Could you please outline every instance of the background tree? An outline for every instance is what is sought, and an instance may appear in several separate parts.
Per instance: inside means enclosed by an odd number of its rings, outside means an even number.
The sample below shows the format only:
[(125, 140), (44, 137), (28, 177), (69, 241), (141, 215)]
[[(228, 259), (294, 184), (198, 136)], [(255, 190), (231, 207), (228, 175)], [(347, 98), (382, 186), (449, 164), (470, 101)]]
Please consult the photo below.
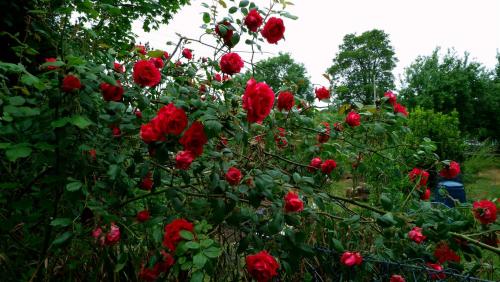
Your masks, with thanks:
[[(253, 75), (257, 81), (265, 81), (272, 87), (274, 91), (285, 90), (290, 90), (299, 98), (305, 99), (309, 101), (314, 101), (314, 96), (312, 92), (312, 86), (307, 71), (302, 63), (298, 63), (291, 57), (289, 53), (278, 53), (280, 55), (256, 62), (254, 73)], [(252, 76), (252, 72), (248, 71), (243, 76), (243, 80), (246, 81)]]
[(378, 98), (386, 91), (394, 88), (394, 78), (392, 71), (398, 61), (395, 55), (394, 49), (391, 45), (388, 34), (381, 30), (374, 29), (358, 35), (354, 33), (348, 34), (344, 37), (343, 42), (339, 47), (339, 51), (333, 60), (333, 65), (326, 71), (330, 75), (334, 90), (341, 102), (359, 102), (367, 104), (373, 103), (374, 91), (374, 84), (376, 87), (376, 94)]
[(500, 124), (498, 113), (500, 98), (498, 94), (499, 84), (495, 82), (493, 74), (485, 69), (480, 63), (469, 60), (469, 54), (465, 53), (463, 57), (458, 56), (453, 50), (449, 50), (441, 59), (439, 53), (439, 47), (429, 56), (418, 57), (415, 62), (406, 69), (403, 81), (403, 87), (400, 94), (411, 108), (418, 106), (439, 112), (450, 113), (457, 109), (462, 130), (471, 134), (478, 134), (482, 137), (499, 137), (496, 127)]

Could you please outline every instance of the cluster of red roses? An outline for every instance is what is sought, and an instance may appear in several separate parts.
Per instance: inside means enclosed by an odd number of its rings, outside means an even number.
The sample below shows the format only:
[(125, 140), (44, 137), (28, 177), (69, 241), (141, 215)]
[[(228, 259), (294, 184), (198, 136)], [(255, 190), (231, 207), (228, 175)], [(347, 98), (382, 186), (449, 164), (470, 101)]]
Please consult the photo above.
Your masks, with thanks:
[(149, 266), (144, 264), (145, 263), (141, 264), (141, 268), (139, 274), (139, 279), (146, 281), (156, 281), (162, 273), (168, 273), (171, 267), (175, 264), (175, 260), (173, 256), (169, 253), (168, 253), (163, 250), (160, 251), (161, 256), (159, 260), (154, 260), (155, 262), (153, 266)]
[(400, 113), (405, 116), (408, 116), (407, 108), (397, 102), (397, 96), (391, 91), (387, 91), (384, 95), (392, 106), (393, 106), (394, 113)]
[(278, 130), (278, 134), (275, 134), (274, 138), (275, 140), (275, 142), (278, 148), (283, 148), (287, 146), (288, 144), (286, 137), (286, 131), (284, 128), (280, 127), (278, 127), (277, 130)]
[(102, 247), (103, 246), (105, 245), (110, 246), (116, 244), (120, 239), (120, 229), (116, 224), (112, 222), (110, 226), (108, 233), (104, 233), (102, 228), (100, 227), (95, 228), (91, 233), (92, 237), (96, 239)]
[[(417, 190), (421, 193), (420, 198), (423, 200), (427, 200), (429, 199), (431, 195), (431, 191), (430, 189), (426, 187), (428, 182), (429, 174), (427, 171), (419, 168), (413, 168), (413, 169), (409, 174), (410, 181), (414, 182), (415, 180), (419, 181), (416, 186)], [(420, 190), (421, 187), (424, 187), (425, 190), (423, 191)]]
[(321, 123), (324, 127), (325, 128), (323, 133), (318, 133), (317, 138), (317, 140), (320, 144), (323, 143), (327, 142), (329, 140), (331, 132), (330, 125), (330, 124), (326, 122), (323, 122)]
[[(172, 102), (159, 110), (156, 117), (155, 117), (148, 123), (141, 126), (140, 135), (144, 142), (149, 143), (161, 141), (166, 141), (171, 136), (178, 137), (184, 130), (188, 123), (188, 119), (184, 110), (175, 106)], [(205, 133), (203, 124), (198, 121), (194, 121), (188, 129), (187, 129), (179, 140), (179, 143), (183, 146), (184, 150), (179, 152), (176, 156), (176, 168), (185, 170), (188, 169), (193, 160), (203, 153), (203, 147), (208, 141), (207, 137)]]
[(336, 162), (332, 159), (328, 159), (323, 162), (320, 157), (316, 157), (311, 160), (311, 161), (308, 167), (308, 171), (310, 172), (314, 172), (315, 170), (320, 169), (325, 174), (329, 175), (337, 166)]

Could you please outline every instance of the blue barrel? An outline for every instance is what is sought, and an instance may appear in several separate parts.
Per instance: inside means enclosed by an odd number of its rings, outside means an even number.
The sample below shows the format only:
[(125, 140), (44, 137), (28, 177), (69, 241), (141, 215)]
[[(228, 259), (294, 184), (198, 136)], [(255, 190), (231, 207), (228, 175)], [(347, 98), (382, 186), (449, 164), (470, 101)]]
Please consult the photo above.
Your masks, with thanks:
[(454, 207), (454, 203), (449, 197), (445, 196), (441, 196), (439, 193), (439, 189), (445, 189), (448, 193), (448, 195), (462, 203), (466, 202), (466, 198), (464, 186), (461, 182), (447, 180), (445, 181), (438, 182), (436, 193), (434, 198), (435, 202), (439, 202), (443, 203), (447, 206), (450, 207)]

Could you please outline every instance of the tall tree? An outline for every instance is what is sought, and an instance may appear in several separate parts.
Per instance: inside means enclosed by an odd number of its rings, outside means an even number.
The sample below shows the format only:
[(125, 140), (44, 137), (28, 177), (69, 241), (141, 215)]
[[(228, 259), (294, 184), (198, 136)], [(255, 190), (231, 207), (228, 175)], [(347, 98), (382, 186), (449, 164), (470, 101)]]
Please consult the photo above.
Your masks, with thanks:
[(345, 35), (342, 43), (339, 47), (339, 51), (333, 60), (333, 65), (326, 71), (331, 77), (331, 82), (338, 99), (342, 102), (350, 103), (355, 102), (361, 102), (365, 104), (373, 103), (374, 96), (379, 97), (386, 91), (394, 88), (394, 78), (392, 71), (398, 61), (395, 55), (394, 49), (391, 45), (388, 34), (381, 30), (374, 29), (358, 35), (354, 33)]
[(314, 97), (310, 80), (306, 70), (302, 63), (298, 63), (291, 57), (289, 53), (278, 53), (280, 55), (256, 62), (253, 72), (249, 70), (244, 76), (248, 78), (253, 75), (257, 81), (264, 81), (273, 88), (274, 91), (283, 90), (290, 90), (298, 97), (309, 101), (313, 101)]
[(497, 128), (500, 123), (499, 113), (500, 97), (498, 90), (500, 85), (495, 83), (494, 72), (486, 70), (480, 63), (469, 60), (469, 54), (465, 53), (463, 57), (458, 56), (453, 50), (449, 50), (440, 58), (438, 47), (431, 55), (418, 57), (405, 71), (402, 90), (399, 95), (406, 101), (410, 108), (418, 106), (444, 113), (450, 113), (456, 109), (459, 115), (461, 130), (473, 134), (478, 134), (482, 137), (493, 137), (498, 138)]

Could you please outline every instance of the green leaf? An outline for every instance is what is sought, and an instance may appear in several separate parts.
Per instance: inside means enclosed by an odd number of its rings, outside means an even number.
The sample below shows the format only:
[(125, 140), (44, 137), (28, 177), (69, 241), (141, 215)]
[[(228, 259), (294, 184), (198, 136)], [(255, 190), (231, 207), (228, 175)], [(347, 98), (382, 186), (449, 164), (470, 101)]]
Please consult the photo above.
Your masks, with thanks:
[(81, 129), (83, 129), (91, 125), (92, 123), (88, 118), (83, 116), (77, 115), (76, 115), (71, 118), (70, 122)]
[(229, 10), (230, 15), (231, 14), (235, 13), (238, 9), (238, 8), (233, 6), (233, 8), (232, 6)]
[(222, 0), (220, 0), (218, 1), (220, 5), (224, 8), (227, 8), (227, 4)]
[(332, 239), (332, 243), (333, 249), (340, 253), (344, 251), (345, 249), (341, 242), (340, 241), (336, 239)]
[(74, 181), (76, 182), (71, 182), (66, 185), (66, 190), (70, 192), (78, 191), (82, 187), (82, 183), (78, 181)]
[(51, 122), (51, 126), (54, 128), (57, 128), (65, 126), (68, 122), (70, 122), (71, 119), (68, 117), (63, 117), (65, 118), (61, 118), (57, 120)]
[(10, 104), (15, 106), (19, 106), (24, 104), (26, 100), (23, 97), (19, 96), (13, 96), (15, 97), (11, 97), (8, 99), (9, 103)]
[(21, 77), (21, 81), (22, 83), (27, 85), (30, 86), (40, 83), (40, 80), (35, 76), (31, 74), (23, 74)]
[(52, 243), (54, 245), (59, 245), (65, 243), (67, 241), (73, 236), (73, 232), (69, 231), (66, 231), (55, 239)]
[(185, 246), (187, 247), (185, 248), (192, 249), (198, 249), (200, 248), (200, 244), (198, 242), (190, 241), (188, 242), (186, 242)]
[(207, 257), (212, 258), (216, 258), (220, 256), (222, 252), (221, 251), (218, 247), (213, 246), (208, 248), (204, 250), (203, 251), (203, 252)]
[(193, 233), (190, 232), (186, 230), (181, 230), (179, 233), (182, 238), (190, 241), (194, 239), (194, 237)]
[(203, 22), (205, 23), (209, 23), (210, 21), (210, 14), (208, 12), (204, 12), (203, 15)]
[(68, 226), (72, 224), (72, 220), (69, 218), (57, 218), (53, 220), (52, 220), (50, 224), (52, 226), (58, 226), (63, 227)]
[(115, 79), (112, 77), (107, 75), (101, 74), (101, 77), (104, 81), (105, 82), (114, 86), (118, 86), (117, 85), (116, 79)]
[(377, 223), (384, 227), (389, 227), (397, 224), (397, 223), (394, 219), (392, 213), (389, 212), (385, 214), (384, 215), (377, 218)]
[(50, 66), (59, 67), (64, 66), (65, 64), (64, 62), (60, 61), (57, 61), (53, 62), (47, 62), (41, 65), (41, 68), (44, 69), (45, 69)]
[(287, 12), (284, 12), (280, 14), (285, 17), (293, 20), (297, 20), (298, 18), (298, 17)]
[(293, 178), (294, 182), (298, 184), (299, 183), (301, 182), (301, 176), (296, 172), (293, 173)]
[(206, 240), (201, 240), (200, 244), (202, 248), (206, 248), (210, 246), (214, 243), (214, 240), (210, 239), (204, 239)]
[(26, 146), (13, 146), (15, 147), (10, 147), (10, 148), (6, 150), (6, 155), (9, 160), (13, 162), (20, 158), (24, 158), (29, 156), (32, 152), (32, 150), (30, 147)]
[(204, 276), (203, 272), (199, 271), (197, 271), (193, 273), (191, 277), (190, 282), (202, 282), (204, 278)]
[(246, 7), (249, 3), (249, 1), (247, 0), (242, 0), (241, 2), (240, 0), (239, 7)]
[(3, 70), (7, 72), (16, 73), (20, 73), (25, 71), (25, 69), (23, 65), (21, 64), (14, 64), (10, 63), (0, 62), (0, 70)]
[(148, 56), (154, 58), (160, 58), (164, 56), (164, 51), (160, 50), (152, 50), (147, 53)]
[(193, 263), (197, 268), (202, 269), (208, 260), (208, 259), (204, 254), (200, 252), (193, 256)]

